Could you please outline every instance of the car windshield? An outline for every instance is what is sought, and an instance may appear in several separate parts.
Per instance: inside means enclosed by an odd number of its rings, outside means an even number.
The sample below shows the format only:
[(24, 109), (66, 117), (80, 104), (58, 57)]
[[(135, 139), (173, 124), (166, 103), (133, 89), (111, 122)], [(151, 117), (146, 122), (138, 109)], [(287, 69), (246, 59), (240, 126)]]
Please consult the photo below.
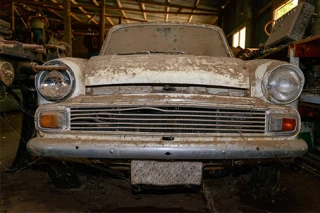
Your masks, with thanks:
[(229, 50), (225, 41), (218, 28), (193, 25), (153, 25), (142, 25), (124, 26), (114, 30), (109, 34), (99, 55), (116, 55), (139, 54), (176, 54), (181, 54), (203, 56), (230, 57)]

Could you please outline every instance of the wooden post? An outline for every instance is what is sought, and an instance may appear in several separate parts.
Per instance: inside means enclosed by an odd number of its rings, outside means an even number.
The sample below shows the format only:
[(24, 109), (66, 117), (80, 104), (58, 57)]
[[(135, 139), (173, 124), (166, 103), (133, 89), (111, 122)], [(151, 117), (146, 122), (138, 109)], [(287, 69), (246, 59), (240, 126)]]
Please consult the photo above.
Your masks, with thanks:
[(14, 31), (15, 29), (15, 4), (13, 1), (11, 4), (11, 30)]
[(72, 49), (72, 38), (71, 21), (71, 14), (70, 16), (71, 8), (70, 0), (64, 0), (63, 3), (63, 7), (64, 25), (64, 39), (66, 43), (70, 45), (71, 51)]
[(246, 0), (245, 4), (246, 8), (246, 42), (245, 47), (249, 48), (252, 47), (253, 47), (254, 39), (254, 31), (253, 26), (254, 28), (253, 19), (253, 4), (250, 0)]
[(100, 47), (102, 47), (104, 41), (105, 31), (105, 10), (106, 0), (101, 0), (100, 9)]

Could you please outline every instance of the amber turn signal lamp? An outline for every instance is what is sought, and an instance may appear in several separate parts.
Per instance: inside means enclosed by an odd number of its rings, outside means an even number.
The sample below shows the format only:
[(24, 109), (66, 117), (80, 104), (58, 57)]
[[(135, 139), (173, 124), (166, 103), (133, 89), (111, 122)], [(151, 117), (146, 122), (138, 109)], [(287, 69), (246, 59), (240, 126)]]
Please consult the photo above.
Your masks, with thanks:
[(294, 131), (296, 128), (296, 119), (288, 118), (283, 118), (282, 121), (282, 131)]
[(293, 132), (296, 130), (298, 123), (298, 121), (296, 117), (292, 117), (284, 115), (271, 115), (270, 118), (269, 127), (269, 131), (272, 132)]
[(60, 128), (61, 126), (61, 120), (60, 118), (61, 114), (59, 113), (44, 113), (40, 115), (39, 122), (40, 127), (45, 128)]

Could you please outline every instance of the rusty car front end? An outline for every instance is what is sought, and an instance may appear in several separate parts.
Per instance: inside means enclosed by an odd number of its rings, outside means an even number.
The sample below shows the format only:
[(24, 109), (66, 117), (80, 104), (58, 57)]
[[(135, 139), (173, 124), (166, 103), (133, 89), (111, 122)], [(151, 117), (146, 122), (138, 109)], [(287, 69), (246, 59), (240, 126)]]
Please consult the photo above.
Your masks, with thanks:
[[(109, 159), (123, 159), (132, 160), (132, 172), (141, 170), (134, 170), (136, 160), (141, 168), (155, 164), (140, 164), (145, 161), (177, 161), (190, 162), (190, 168), (202, 166), (201, 161), (216, 160), (279, 159), (296, 157), (307, 153), (307, 144), (296, 137), (300, 129), (300, 116), (296, 109), (299, 96), (304, 83), (304, 78), (300, 68), (287, 63), (273, 60), (257, 60), (246, 62), (234, 58), (220, 28), (213, 26), (171, 23), (147, 23), (118, 26), (110, 30), (99, 56), (88, 59), (63, 58), (47, 62), (36, 78), (36, 84), (39, 95), (39, 107), (35, 116), (35, 124), (38, 132), (37, 136), (29, 141), (28, 149), (31, 154), (40, 156), (72, 158)], [(145, 40), (140, 36), (145, 33), (151, 41), (144, 45), (134, 45), (130, 35), (130, 30), (134, 32), (138, 44)], [(188, 42), (197, 39), (201, 50), (192, 52)], [(46, 70), (46, 66), (65, 66), (67, 70)], [(54, 84), (56, 78), (65, 79), (57, 89)], [(214, 43), (216, 50), (207, 47), (206, 42)], [(199, 183), (199, 178), (192, 183)], [(192, 162), (200, 162), (194, 166)], [(166, 168), (171, 166), (160, 164)], [(164, 39), (161, 44), (159, 37)]]

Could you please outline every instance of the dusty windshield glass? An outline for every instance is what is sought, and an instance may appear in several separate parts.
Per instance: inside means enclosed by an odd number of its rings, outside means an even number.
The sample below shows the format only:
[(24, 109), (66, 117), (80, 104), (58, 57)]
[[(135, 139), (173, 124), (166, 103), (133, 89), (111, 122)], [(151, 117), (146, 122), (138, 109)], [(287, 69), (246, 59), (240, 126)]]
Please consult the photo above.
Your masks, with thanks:
[(128, 54), (140, 54), (144, 52), (149, 54), (182, 53), (188, 55), (200, 55), (222, 57), (229, 57), (228, 50), (224, 42), (224, 39), (217, 29), (213, 28), (198, 26), (172, 25), (143, 25), (139, 26), (127, 26), (114, 30), (101, 52), (100, 55), (110, 55), (119, 54), (123, 55)]

